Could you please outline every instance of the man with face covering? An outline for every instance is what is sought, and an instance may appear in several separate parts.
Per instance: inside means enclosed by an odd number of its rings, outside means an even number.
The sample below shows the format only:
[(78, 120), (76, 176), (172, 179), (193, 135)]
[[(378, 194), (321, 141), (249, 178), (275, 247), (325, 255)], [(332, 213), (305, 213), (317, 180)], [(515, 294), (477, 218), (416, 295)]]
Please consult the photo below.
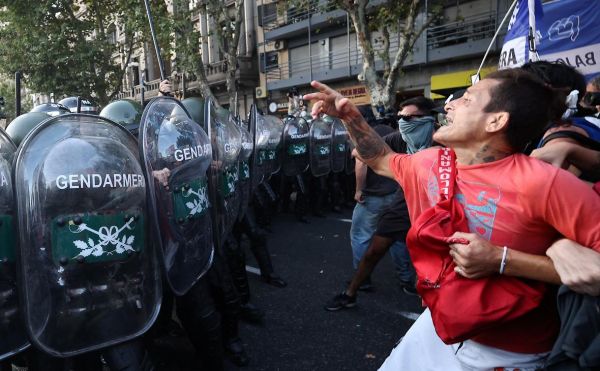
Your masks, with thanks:
[(418, 96), (407, 100), (400, 104), (400, 110), (398, 113), (399, 120), (398, 122), (401, 135), (407, 146), (407, 154), (413, 154), (421, 150), (431, 146), (431, 140), (434, 129), (434, 118), (430, 113), (435, 106), (433, 101), (422, 96)]
[[(369, 277), (378, 262), (389, 249), (397, 271), (404, 294), (416, 295), (415, 282), (415, 274), (405, 242), (406, 235), (410, 227), (410, 221), (402, 187), (397, 190), (391, 199), (379, 211), (375, 229), (369, 242), (366, 251), (362, 251), (356, 264), (357, 251), (353, 248), (356, 272), (347, 288), (326, 304), (325, 309), (331, 311), (354, 307), (356, 303), (357, 290), (367, 288), (370, 283)], [(400, 105), (399, 118), (399, 132), (386, 135), (383, 138), (394, 152), (412, 154), (432, 146), (432, 137), (434, 129), (434, 118), (431, 113), (435, 106), (434, 102), (427, 98), (420, 96), (403, 101)]]

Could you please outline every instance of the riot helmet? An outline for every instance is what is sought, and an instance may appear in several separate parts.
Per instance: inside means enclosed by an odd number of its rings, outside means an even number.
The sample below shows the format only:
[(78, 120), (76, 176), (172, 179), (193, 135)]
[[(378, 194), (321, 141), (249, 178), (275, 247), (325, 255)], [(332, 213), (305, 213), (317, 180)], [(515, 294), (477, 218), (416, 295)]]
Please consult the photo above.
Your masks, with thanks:
[(34, 107), (30, 112), (42, 112), (46, 113), (51, 116), (56, 116), (64, 114), (71, 113), (70, 109), (63, 105), (59, 103), (44, 103)]
[(100, 116), (107, 118), (125, 127), (125, 128), (136, 136), (139, 126), (142, 115), (143, 108), (139, 102), (127, 99), (122, 99), (110, 103), (100, 111)]
[(14, 119), (7, 127), (6, 132), (16, 146), (19, 146), (20, 144), (30, 131), (36, 127), (40, 123), (52, 117), (46, 113), (42, 112), (28, 112), (30, 113), (23, 114)]
[(203, 121), (204, 113), (204, 106), (205, 102), (203, 98), (197, 97), (192, 97), (181, 100), (181, 102), (193, 120), (202, 126), (204, 126), (204, 119)]
[[(90, 99), (79, 97), (74, 96), (72, 97), (68, 97), (63, 99), (58, 102), (68, 108), (72, 113), (98, 114), (100, 110), (98, 105)], [(80, 112), (77, 112), (78, 106), (78, 101), (80, 101)]]

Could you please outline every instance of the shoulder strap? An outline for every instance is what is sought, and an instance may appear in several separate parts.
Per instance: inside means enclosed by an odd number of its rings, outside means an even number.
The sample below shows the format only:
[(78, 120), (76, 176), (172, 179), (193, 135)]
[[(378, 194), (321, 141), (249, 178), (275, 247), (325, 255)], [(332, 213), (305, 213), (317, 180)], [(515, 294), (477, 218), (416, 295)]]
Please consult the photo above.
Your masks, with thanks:
[(542, 147), (550, 141), (557, 138), (570, 138), (575, 140), (583, 146), (596, 151), (600, 151), (600, 143), (596, 141), (577, 132), (569, 131), (558, 131), (549, 135), (542, 140), (539, 147)]
[(455, 166), (456, 158), (455, 154), (450, 148), (440, 148), (438, 152), (438, 163), (437, 174), (440, 196), (440, 200), (453, 198), (454, 193), (454, 189), (456, 174), (456, 164)]

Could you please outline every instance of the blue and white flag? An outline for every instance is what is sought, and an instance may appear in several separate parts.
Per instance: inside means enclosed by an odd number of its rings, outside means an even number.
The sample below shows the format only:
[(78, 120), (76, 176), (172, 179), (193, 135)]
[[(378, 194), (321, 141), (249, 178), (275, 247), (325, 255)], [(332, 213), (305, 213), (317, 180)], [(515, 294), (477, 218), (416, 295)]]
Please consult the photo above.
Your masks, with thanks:
[[(540, 59), (568, 64), (579, 70), (588, 80), (600, 73), (600, 0), (558, 0), (546, 3), (542, 6), (543, 11), (538, 10), (539, 0), (536, 0), (535, 6), (536, 40), (537, 51)], [(529, 19), (528, 0), (519, 0), (512, 15), (500, 57), (499, 69), (518, 67), (532, 59), (529, 51), (528, 38), (530, 23)]]
[[(542, 8), (541, 0), (518, 0), (511, 17), (501, 53), (499, 61), (499, 69), (512, 68), (520, 66), (533, 58), (533, 54), (530, 50), (529, 38), (531, 26), (535, 39), (539, 39), (539, 33), (536, 31), (543, 18), (544, 14)], [(536, 9), (533, 13), (529, 13), (532, 8)]]
[(551, 61), (557, 61), (574, 67), (589, 80), (600, 73), (600, 0), (560, 0), (545, 4), (543, 8), (545, 14), (543, 22), (539, 26), (541, 38), (538, 50), (541, 59)]

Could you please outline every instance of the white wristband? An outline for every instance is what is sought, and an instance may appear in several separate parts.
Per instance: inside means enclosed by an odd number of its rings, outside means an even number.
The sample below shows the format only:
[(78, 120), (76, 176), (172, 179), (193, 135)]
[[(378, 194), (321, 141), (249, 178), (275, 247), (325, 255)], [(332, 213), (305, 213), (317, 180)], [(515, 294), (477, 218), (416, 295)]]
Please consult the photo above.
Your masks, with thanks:
[(503, 249), (503, 253), (499, 271), (499, 274), (503, 274), (505, 270), (506, 265), (506, 261), (508, 249), (507, 246), (504, 246)]

